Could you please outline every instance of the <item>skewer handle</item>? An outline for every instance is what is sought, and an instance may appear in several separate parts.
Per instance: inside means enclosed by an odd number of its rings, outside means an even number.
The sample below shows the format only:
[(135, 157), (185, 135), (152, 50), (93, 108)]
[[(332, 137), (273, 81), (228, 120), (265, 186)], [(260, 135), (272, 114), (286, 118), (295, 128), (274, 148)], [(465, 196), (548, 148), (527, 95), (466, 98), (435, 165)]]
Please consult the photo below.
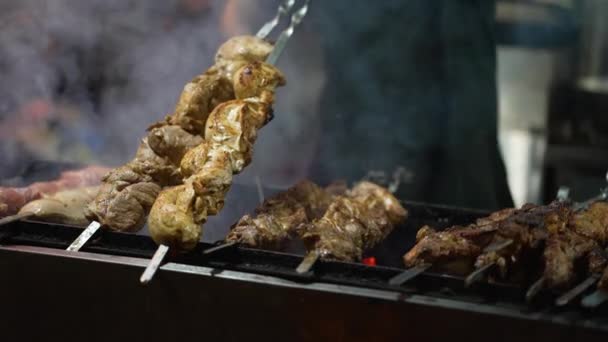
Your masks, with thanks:
[(289, 39), (293, 34), (295, 29), (301, 22), (305, 16), (308, 10), (309, 4), (311, 0), (305, 0), (304, 4), (297, 10), (292, 14), (290, 23), (288, 27), (282, 32), (277, 41), (272, 51), (266, 60), (266, 63), (273, 65), (275, 65), (279, 57), (282, 53)]
[(294, 5), (296, 0), (286, 0), (277, 8), (277, 12), (274, 18), (264, 24), (261, 29), (257, 32), (256, 36), (262, 39), (266, 38), (278, 24), (281, 17), (286, 16)]

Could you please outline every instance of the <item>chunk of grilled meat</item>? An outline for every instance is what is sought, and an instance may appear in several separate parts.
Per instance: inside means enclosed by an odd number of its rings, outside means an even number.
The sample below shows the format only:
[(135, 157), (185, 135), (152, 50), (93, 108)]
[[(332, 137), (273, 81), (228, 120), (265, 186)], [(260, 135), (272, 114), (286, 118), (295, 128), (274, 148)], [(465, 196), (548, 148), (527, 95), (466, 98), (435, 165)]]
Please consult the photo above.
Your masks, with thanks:
[[(598, 252), (604, 241), (604, 232), (608, 227), (605, 220), (608, 215), (608, 206), (604, 203), (595, 203), (585, 210), (575, 213), (570, 204), (556, 202), (546, 206), (527, 205), (518, 210), (508, 209), (493, 214), (487, 218), (481, 219), (475, 224), (465, 228), (457, 227), (440, 232), (435, 232), (424, 226), (418, 233), (418, 244), (404, 256), (405, 265), (409, 267), (424, 263), (443, 264), (456, 260), (469, 258), (477, 253), (475, 267), (479, 268), (491, 264), (497, 264), (500, 276), (504, 277), (517, 266), (529, 265), (521, 261), (524, 255), (542, 255), (543, 273), (547, 287), (563, 288), (571, 284), (582, 272), (599, 273), (606, 263), (603, 253)], [(489, 245), (496, 245), (511, 240), (509, 245), (500, 249), (483, 253), (479, 252)], [(579, 269), (574, 265), (586, 262), (586, 267)], [(481, 240), (479, 236), (486, 236)]]
[(86, 208), (85, 214), (88, 219), (95, 220), (114, 230), (129, 232), (139, 231), (145, 223), (145, 218), (161, 188), (160, 184), (174, 183), (180, 178), (176, 168), (166, 159), (158, 156), (149, 148), (146, 137), (142, 142), (135, 158), (130, 162), (109, 172), (102, 180), (102, 184), (96, 197)]
[(595, 248), (588, 254), (587, 261), (587, 271), (589, 274), (602, 275), (605, 269), (608, 265), (608, 253), (600, 248)]
[(500, 229), (500, 224), (520, 211), (513, 209), (503, 209), (484, 218), (478, 219), (476, 223), (465, 227), (461, 226), (455, 226), (438, 232), (427, 226), (421, 228), (417, 234), (417, 242), (415, 246), (403, 256), (404, 263), (406, 267), (411, 267), (424, 264), (431, 264), (436, 265), (458, 260), (460, 265), (464, 265), (465, 270), (471, 268), (476, 257), (482, 252), (483, 248), (491, 242), (495, 232)]
[(163, 190), (151, 209), (148, 224), (152, 238), (158, 243), (167, 245), (178, 250), (187, 250), (194, 247), (198, 241), (201, 233), (200, 225), (206, 222), (208, 216), (217, 214), (223, 207), (225, 195), (231, 187), (233, 174), (238, 174), (252, 161), (253, 145), (257, 137), (258, 130), (271, 120), (274, 89), (285, 83), (282, 73), (272, 66), (257, 62), (245, 65), (234, 74), (235, 93), (258, 94), (245, 99), (226, 102), (216, 107), (208, 119), (205, 134), (205, 142), (187, 152), (181, 163), (182, 174), (188, 177), (182, 185)]
[(98, 185), (90, 187), (82, 187), (60, 191), (51, 195), (43, 195), (42, 198), (32, 201), (23, 206), (18, 214), (30, 214), (37, 220), (56, 223), (85, 226), (89, 223), (84, 214), (84, 210), (86, 206), (96, 195), (99, 189)]
[(573, 217), (570, 224), (573, 228), (573, 230), (579, 234), (592, 239), (603, 245), (608, 244), (608, 203), (606, 202), (598, 201), (590, 205), (588, 209), (577, 212)]
[(599, 248), (598, 244), (594, 241), (578, 234), (570, 230), (566, 229), (548, 236), (543, 256), (545, 267), (543, 273), (547, 287), (552, 288), (564, 288), (572, 284), (576, 278), (575, 263), (580, 260), (587, 257), (593, 250)]
[(309, 251), (315, 251), (322, 259), (333, 259), (345, 261), (357, 261), (361, 259), (365, 250), (372, 248), (386, 237), (396, 225), (403, 221), (407, 216), (407, 212), (393, 195), (385, 189), (375, 184), (368, 182), (360, 182), (344, 196), (339, 196), (335, 198), (323, 216), (309, 224), (301, 226), (300, 231), (301, 237)]
[[(106, 178), (98, 196), (88, 205), (87, 218), (98, 221), (108, 228), (121, 231), (136, 231), (142, 228), (151, 206), (162, 187), (181, 184), (186, 176), (182, 175), (179, 168), (182, 159), (186, 152), (202, 143), (207, 118), (218, 104), (235, 98), (235, 87), (232, 74), (252, 62), (265, 60), (272, 49), (272, 45), (258, 38), (244, 36), (231, 38), (219, 48), (215, 65), (202, 74), (196, 77), (184, 87), (173, 113), (160, 122), (156, 123), (149, 127), (147, 136), (143, 138), (135, 158), (127, 164), (116, 169)], [(242, 90), (242, 84), (237, 84), (236, 89)]]
[(478, 256), (475, 262), (475, 268), (480, 268), (492, 264), (498, 265), (499, 275), (504, 278), (512, 268), (520, 262), (522, 257), (531, 251), (538, 250), (544, 246), (543, 244), (550, 232), (559, 230), (564, 228), (567, 223), (570, 212), (569, 207), (559, 202), (556, 202), (548, 206), (537, 206), (529, 204), (525, 205), (519, 210), (513, 211), (509, 217), (506, 217), (500, 222), (499, 227), (492, 236), (491, 244), (497, 245), (505, 242), (508, 240), (512, 242), (504, 248), (484, 253)]
[(262, 205), (256, 209), (254, 216), (244, 215), (231, 229), (225, 240), (256, 248), (276, 250), (282, 249), (287, 241), (296, 236), (296, 229), (301, 225), (321, 217), (331, 202), (332, 196), (314, 183), (309, 181), (302, 181), (294, 186), (264, 201)]

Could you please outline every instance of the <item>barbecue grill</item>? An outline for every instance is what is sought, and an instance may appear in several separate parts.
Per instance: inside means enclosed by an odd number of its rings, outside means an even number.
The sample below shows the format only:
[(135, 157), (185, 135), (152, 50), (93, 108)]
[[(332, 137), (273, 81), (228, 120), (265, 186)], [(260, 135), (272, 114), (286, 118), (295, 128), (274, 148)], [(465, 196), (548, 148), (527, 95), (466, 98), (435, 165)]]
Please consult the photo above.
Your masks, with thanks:
[(438, 228), (469, 223), (487, 213), (483, 212), (410, 202), (403, 202), (410, 213), (409, 219), (368, 255), (376, 258), (377, 266), (320, 260), (309, 273), (299, 274), (294, 270), (302, 259), (302, 255), (274, 252), (233, 246), (210, 254), (201, 253), (214, 245), (202, 242), (189, 254), (169, 256), (150, 285), (141, 286), (137, 279), (158, 247), (148, 237), (104, 231), (98, 232), (80, 252), (66, 252), (65, 248), (80, 234), (82, 228), (29, 221), (18, 221), (2, 228), (0, 239), (1, 268), (3, 272), (2, 300), (4, 311), (2, 334), (5, 340), (31, 340), (54, 336), (59, 338), (95, 340), (158, 339), (171, 340), (200, 336), (206, 340), (228, 339), (241, 340), (314, 340), (351, 341), (457, 338), (472, 340), (531, 340), (539, 338), (560, 340), (585, 339), (598, 340), (608, 336), (608, 310), (604, 307), (591, 311), (583, 309), (575, 302), (559, 309), (553, 305), (556, 294), (544, 290), (531, 305), (524, 301), (525, 288), (510, 284), (483, 282), (469, 288), (464, 287), (464, 278), (427, 271), (400, 286), (389, 285), (389, 280), (403, 271), (401, 256), (414, 244), (416, 230), (426, 223)]

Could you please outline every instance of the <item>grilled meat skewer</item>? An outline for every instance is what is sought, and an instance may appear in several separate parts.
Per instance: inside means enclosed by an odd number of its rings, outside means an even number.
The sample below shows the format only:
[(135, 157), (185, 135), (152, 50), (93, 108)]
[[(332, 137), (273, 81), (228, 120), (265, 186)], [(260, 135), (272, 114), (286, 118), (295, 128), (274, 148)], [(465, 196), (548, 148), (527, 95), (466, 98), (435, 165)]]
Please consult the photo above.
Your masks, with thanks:
[(182, 158), (188, 151), (202, 143), (207, 118), (218, 104), (237, 98), (233, 81), (234, 72), (251, 62), (264, 60), (272, 49), (272, 45), (258, 38), (245, 36), (231, 38), (219, 48), (214, 66), (187, 84), (180, 96), (174, 112), (162, 121), (151, 126), (147, 135), (142, 140), (134, 159), (122, 166), (111, 171), (104, 179), (99, 194), (87, 209), (87, 217), (92, 220), (97, 220), (103, 225), (114, 230), (132, 232), (142, 228), (146, 217), (162, 187), (181, 184), (186, 176), (181, 173), (180, 166)]
[(262, 205), (255, 210), (255, 216), (245, 215), (232, 227), (225, 240), (228, 244), (232, 242), (256, 248), (276, 250), (282, 249), (287, 241), (295, 236), (297, 228), (301, 225), (319, 218), (324, 214), (333, 196), (310, 181), (302, 181), (294, 186), (264, 201)]
[[(608, 204), (603, 202), (593, 203), (583, 210), (575, 211), (569, 203), (556, 202), (546, 206), (538, 206), (528, 205), (518, 210), (507, 210), (499, 212), (468, 227), (456, 227), (440, 232), (434, 232), (425, 227), (418, 232), (418, 244), (403, 257), (407, 267), (425, 264), (446, 264), (451, 261), (469, 258), (485, 248), (503, 243), (504, 247), (492, 251), (476, 254), (475, 268), (487, 271), (493, 266), (497, 266), (500, 277), (505, 277), (524, 264), (520, 259), (525, 255), (535, 255), (534, 251), (542, 252), (541, 256), (543, 265), (542, 278), (534, 285), (535, 290), (545, 287), (560, 289), (569, 286), (584, 272), (596, 275), (602, 272), (606, 262), (603, 255), (598, 254), (608, 237)], [(582, 270), (575, 269), (580, 262), (586, 264)], [(608, 270), (605, 275), (608, 282)]]
[(453, 271), (458, 268), (455, 273), (461, 273), (470, 271), (474, 261), (492, 241), (493, 236), (496, 231), (500, 229), (500, 223), (519, 212), (514, 209), (504, 209), (484, 218), (479, 219), (476, 223), (465, 227), (457, 226), (438, 232), (427, 226), (421, 228), (417, 233), (416, 239), (417, 241), (416, 245), (403, 256), (405, 266), (409, 268), (422, 265), (428, 265), (445, 266)]
[(208, 216), (217, 214), (223, 207), (225, 195), (231, 187), (233, 174), (238, 174), (251, 162), (254, 144), (258, 130), (271, 120), (274, 89), (285, 83), (284, 77), (275, 67), (259, 62), (255, 62), (246, 65), (234, 73), (235, 93), (240, 100), (235, 100), (223, 103), (214, 109), (208, 118), (205, 133), (205, 142), (187, 152), (181, 163), (181, 171), (186, 178), (183, 185), (164, 189), (159, 195), (150, 212), (148, 223), (150, 233), (155, 242), (180, 250), (189, 250), (198, 243), (201, 233), (201, 224), (206, 222)]
[(47, 195), (51, 195), (65, 190), (88, 186), (93, 186), (99, 184), (103, 176), (111, 169), (98, 166), (90, 166), (76, 170), (64, 171), (57, 180), (42, 182), (36, 182), (24, 187), (16, 188), (0, 187), (0, 218), (7, 216), (16, 214), (23, 206), (30, 202), (41, 198)]
[(331, 259), (345, 261), (357, 261), (361, 259), (365, 250), (372, 248), (381, 241), (392, 231), (395, 226), (407, 218), (407, 212), (393, 195), (385, 189), (375, 184), (368, 182), (360, 182), (344, 196), (339, 196), (334, 199), (323, 216), (311, 223), (301, 226), (300, 231), (301, 237), (310, 253), (315, 254), (324, 259)]

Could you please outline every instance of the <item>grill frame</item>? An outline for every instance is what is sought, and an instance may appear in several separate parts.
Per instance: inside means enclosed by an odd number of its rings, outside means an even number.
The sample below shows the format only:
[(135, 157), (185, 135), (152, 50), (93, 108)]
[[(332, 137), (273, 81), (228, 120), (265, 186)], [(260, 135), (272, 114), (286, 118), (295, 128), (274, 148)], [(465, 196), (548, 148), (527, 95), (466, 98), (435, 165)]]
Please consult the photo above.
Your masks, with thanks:
[[(370, 253), (377, 257), (380, 266), (371, 267), (361, 264), (319, 260), (313, 271), (301, 276), (294, 271), (302, 257), (298, 255), (238, 247), (234, 247), (204, 256), (201, 252), (214, 244), (200, 243), (194, 251), (187, 254), (170, 256), (154, 283), (163, 283), (168, 278), (181, 278), (185, 274), (206, 278), (228, 279), (243, 283), (256, 283), (258, 287), (268, 286), (282, 292), (291, 290), (321, 292), (350, 297), (354, 296), (367, 300), (380, 300), (387, 319), (411, 315), (407, 312), (401, 313), (405, 306), (421, 306), (426, 310), (436, 310), (449, 319), (459, 321), (468, 315), (483, 316), (488, 323), (502, 321), (517, 325), (525, 321), (531, 330), (542, 326), (577, 334), (608, 333), (608, 315), (605, 309), (593, 312), (584, 311), (577, 306), (557, 308), (552, 305), (555, 294), (543, 291), (533, 307), (523, 301), (524, 289), (516, 285), (481, 283), (470, 289), (464, 287), (463, 278), (430, 272), (426, 272), (401, 287), (390, 286), (387, 281), (404, 269), (390, 265), (413, 243), (416, 231), (422, 224), (431, 224), (440, 229), (456, 224), (465, 224), (487, 214), (484, 212), (411, 202), (403, 202), (411, 213), (407, 223), (397, 228), (383, 243)], [(82, 228), (30, 221), (20, 221), (0, 228), (0, 249), (5, 267), (12, 269), (11, 263), (25, 259), (30, 260), (62, 259), (55, 267), (62, 273), (75, 267), (81, 272), (90, 273), (109, 264), (119, 267), (127, 267), (134, 273), (141, 273), (157, 246), (146, 236), (103, 231), (97, 233), (79, 254), (62, 251), (80, 234)], [(137, 276), (121, 281), (137, 283)], [(36, 262), (22, 267), (37, 269)], [(81, 265), (84, 257), (87, 266)]]

